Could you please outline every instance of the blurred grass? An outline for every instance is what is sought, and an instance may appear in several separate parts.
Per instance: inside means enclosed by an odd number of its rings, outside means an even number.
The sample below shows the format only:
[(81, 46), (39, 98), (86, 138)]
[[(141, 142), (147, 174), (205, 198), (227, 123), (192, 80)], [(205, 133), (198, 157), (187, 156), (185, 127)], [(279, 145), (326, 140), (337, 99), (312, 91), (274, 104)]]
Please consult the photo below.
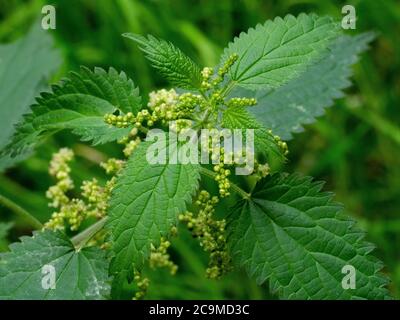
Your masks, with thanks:
[[(57, 10), (57, 30), (53, 31), (58, 47), (62, 49), (65, 63), (58, 77), (81, 65), (106, 67), (111, 66), (127, 72), (140, 87), (143, 94), (167, 84), (149, 66), (137, 48), (119, 35), (125, 32), (150, 33), (173, 42), (202, 65), (214, 65), (227, 42), (243, 31), (278, 15), (295, 14), (303, 11), (340, 17), (343, 4), (352, 4), (357, 8), (357, 29), (350, 34), (374, 29), (379, 36), (354, 70), (354, 86), (347, 90), (347, 97), (338, 101), (316, 124), (306, 127), (307, 131), (298, 135), (288, 144), (291, 151), (288, 170), (301, 172), (327, 181), (326, 189), (335, 190), (338, 200), (344, 203), (348, 212), (359, 219), (368, 233), (368, 239), (378, 246), (376, 254), (384, 261), (393, 280), (391, 289), (396, 296), (400, 296), (400, 79), (400, 40), (400, 3), (395, 0), (330, 1), (302, 0), (259, 1), (253, 0), (230, 1), (152, 0), (84, 0), (78, 1), (54, 0)], [(161, 272), (153, 273), (149, 297), (158, 298), (268, 298), (266, 287), (260, 288), (241, 273), (235, 273), (222, 280), (214, 282), (202, 279), (207, 259), (201, 252), (197, 243), (184, 233), (182, 237), (174, 242), (174, 258), (181, 267), (176, 277), (172, 278)], [(69, 146), (82, 151), (74, 166), (74, 177), (77, 182), (95, 175), (101, 179), (102, 175), (90, 158), (95, 151), (89, 148), (82, 149), (73, 136), (61, 133), (39, 149), (36, 155), (0, 177), (0, 191), (43, 221), (51, 214), (44, 196), (45, 191), (52, 182), (47, 175), (47, 165), (52, 153), (61, 146)], [(41, 0), (0, 0), (0, 42), (6, 42), (15, 39), (26, 31), (45, 3)], [(11, 240), (30, 230), (20, 220), (12, 230)], [(119, 155), (118, 147), (106, 145), (99, 149), (103, 155)], [(10, 214), (1, 207), (1, 220), (10, 220)]]

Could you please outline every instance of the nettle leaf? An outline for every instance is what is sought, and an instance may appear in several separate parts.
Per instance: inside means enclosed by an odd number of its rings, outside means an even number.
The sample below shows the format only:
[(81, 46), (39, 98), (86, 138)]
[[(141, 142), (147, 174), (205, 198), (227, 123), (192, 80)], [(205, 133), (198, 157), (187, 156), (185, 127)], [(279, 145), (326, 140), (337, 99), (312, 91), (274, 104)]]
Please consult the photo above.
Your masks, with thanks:
[(224, 110), (222, 117), (222, 125), (226, 128), (236, 129), (239, 128), (244, 128), (261, 129), (262, 125), (258, 123), (258, 121), (251, 115), (249, 113), (246, 107), (238, 106), (230, 107)]
[[(142, 142), (134, 152), (119, 176), (111, 197), (109, 211), (109, 220), (107, 225), (112, 234), (114, 256), (111, 266), (111, 273), (125, 272), (132, 275), (133, 268), (140, 269), (145, 259), (149, 256), (151, 243), (158, 246), (161, 236), (167, 236), (172, 228), (178, 221), (178, 214), (183, 212), (186, 208), (186, 203), (191, 200), (192, 196), (198, 187), (199, 173), (199, 165), (189, 164), (170, 164), (167, 157), (166, 164), (150, 164), (146, 158), (146, 152), (152, 142)], [(160, 152), (165, 151), (161, 148)]]
[[(103, 252), (99, 249), (94, 247), (84, 248), (77, 252), (68, 237), (59, 231), (46, 230), (42, 232), (35, 232), (33, 237), (22, 237), (20, 243), (10, 244), (10, 252), (0, 254), (0, 299), (23, 299), (52, 300), (56, 299), (63, 300), (104, 299), (109, 294), (110, 288), (108, 276), (108, 263)], [(42, 287), (42, 281), (47, 284), (43, 279), (52, 266), (55, 272), (55, 289), (47, 289)]]
[(333, 105), (335, 99), (343, 97), (343, 90), (351, 85), (350, 78), (352, 71), (351, 66), (358, 61), (360, 53), (366, 50), (369, 44), (374, 38), (373, 33), (366, 33), (356, 36), (344, 36), (340, 37), (333, 42), (328, 53), (326, 54), (297, 78), (274, 91), (260, 91), (255, 94), (250, 92), (241, 92), (236, 91), (235, 95), (242, 95), (257, 98), (258, 104), (249, 110), (266, 128), (272, 129), (274, 133), (286, 140), (292, 139), (292, 133), (303, 131), (302, 125), (314, 122), (315, 118), (324, 114), (324, 109)]
[(186, 89), (198, 89), (201, 84), (201, 76), (200, 69), (194, 61), (186, 55), (178, 48), (171, 43), (164, 40), (158, 39), (150, 35), (146, 38), (144, 36), (128, 33), (122, 35), (132, 40), (139, 44), (140, 48), (146, 55), (147, 59), (151, 62), (153, 67), (159, 71), (171, 84)]
[[(41, 90), (45, 89), (47, 80), (51, 74), (57, 70), (61, 63), (60, 53), (53, 46), (53, 41), (50, 35), (40, 27), (40, 23), (36, 22), (26, 36), (10, 44), (0, 44), (0, 124), (2, 132), (0, 136), (0, 150), (7, 145), (15, 130), (15, 126), (22, 118), (25, 113), (29, 111), (29, 107), (34, 101), (34, 97)], [(4, 156), (0, 157), (0, 170), (5, 169), (26, 158), (29, 154), (22, 154), (17, 158), (12, 158), (9, 156)]]
[(137, 113), (141, 107), (141, 100), (138, 89), (134, 85), (132, 80), (128, 79), (125, 73), (119, 73), (111, 67), (108, 72), (96, 67), (93, 72), (83, 66), (79, 73), (73, 72), (59, 85), (52, 86), (52, 93), (42, 93), (37, 102), (32, 108), (32, 113), (26, 115), (24, 120), (18, 127), (12, 142), (6, 147), (6, 152), (16, 155), (27, 149), (33, 148), (38, 142), (60, 130), (71, 129), (75, 134), (80, 135), (83, 141), (93, 141), (93, 144), (101, 144), (119, 139), (127, 135), (131, 128), (118, 128), (107, 125), (104, 121), (104, 115), (119, 110), (125, 113), (130, 112)]
[[(284, 299), (377, 299), (390, 298), (385, 286), (387, 279), (378, 272), (382, 267), (382, 263), (369, 254), (375, 246), (363, 241), (364, 234), (354, 226), (354, 221), (342, 214), (340, 205), (332, 201), (332, 194), (320, 191), (324, 183), (312, 182), (312, 178), (293, 175), (278, 174), (261, 181), (256, 187), (250, 200), (238, 202), (228, 220), (228, 241), (234, 261), (238, 264), (245, 267), (249, 274), (255, 277), (260, 284), (268, 280), (272, 291)], [(341, 269), (347, 265), (353, 266), (356, 271), (356, 289), (343, 290), (342, 283), (344, 276)]]
[(259, 155), (261, 161), (267, 161), (272, 167), (272, 169), (279, 168), (282, 163), (286, 160), (285, 156), (275, 140), (273, 134), (266, 129), (249, 113), (245, 107), (229, 107), (223, 112), (222, 119), (222, 127), (230, 129), (254, 129), (254, 141), (256, 154)]
[(232, 67), (229, 74), (231, 79), (236, 82), (242, 87), (250, 89), (275, 88), (280, 86), (301, 73), (312, 60), (324, 52), (332, 38), (338, 34), (338, 26), (330, 17), (319, 17), (315, 15), (300, 14), (297, 18), (288, 14), (284, 19), (277, 17), (273, 21), (269, 20), (263, 25), (258, 25), (254, 28), (249, 29), (247, 33), (241, 33), (225, 50), (221, 61), (225, 61), (229, 56), (235, 53), (240, 57)]

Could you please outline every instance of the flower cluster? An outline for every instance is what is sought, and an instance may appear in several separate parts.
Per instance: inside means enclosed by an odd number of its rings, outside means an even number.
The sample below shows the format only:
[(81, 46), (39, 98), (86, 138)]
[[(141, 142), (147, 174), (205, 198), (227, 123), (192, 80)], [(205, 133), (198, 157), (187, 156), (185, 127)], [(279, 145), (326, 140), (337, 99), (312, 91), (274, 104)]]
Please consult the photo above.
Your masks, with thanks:
[(46, 195), (51, 201), (49, 206), (60, 209), (59, 211), (53, 213), (51, 219), (45, 224), (45, 228), (58, 229), (64, 229), (64, 223), (65, 219), (71, 226), (71, 230), (77, 228), (80, 224), (82, 220), (81, 215), (85, 210), (85, 204), (81, 201), (76, 200), (72, 202), (67, 195), (67, 192), (73, 189), (74, 185), (70, 175), (70, 171), (69, 162), (73, 160), (74, 156), (73, 151), (67, 148), (63, 148), (53, 155), (49, 168), (49, 174), (56, 178), (57, 182), (55, 185), (50, 187), (46, 193)]
[(206, 67), (201, 71), (202, 79), (201, 87), (204, 91), (205, 90), (211, 89), (211, 83), (209, 82), (211, 77), (212, 76), (214, 72), (213, 68), (209, 67)]
[(107, 182), (105, 187), (101, 187), (95, 178), (90, 181), (83, 181), (81, 188), (82, 192), (82, 196), (87, 199), (86, 217), (92, 216), (97, 218), (101, 218), (105, 216), (108, 205), (108, 201), (111, 193), (112, 187), (113, 189), (115, 183), (115, 179), (112, 179)]
[(139, 300), (143, 298), (146, 295), (149, 285), (150, 282), (148, 278), (144, 277), (137, 271), (135, 271), (134, 278), (136, 284), (138, 288), (138, 290), (133, 298), (133, 300)]
[(162, 124), (166, 125), (170, 121), (175, 121), (177, 128), (171, 128), (177, 132), (180, 132), (180, 130), (191, 126), (191, 119), (197, 106), (203, 106), (204, 100), (201, 96), (190, 93), (184, 93), (179, 95), (172, 89), (168, 91), (163, 89), (158, 91), (150, 93), (150, 100), (148, 106), (152, 111), (153, 113)]
[(87, 208), (85, 204), (82, 200), (78, 199), (72, 199), (66, 204), (61, 206), (59, 211), (52, 214), (51, 219), (45, 224), (45, 228), (54, 229), (65, 229), (65, 221), (69, 225), (71, 230), (74, 231), (78, 230), (79, 227), (83, 220), (86, 218)]
[(192, 93), (185, 93), (178, 95), (174, 89), (169, 90), (161, 89), (161, 90), (150, 93), (150, 99), (148, 105), (149, 108), (152, 112), (152, 117), (153, 115), (157, 122), (158, 120), (165, 124), (169, 121), (187, 118), (191, 118), (196, 106), (200, 105), (204, 103), (203, 99), (200, 95), (196, 95)]
[(107, 174), (115, 174), (121, 170), (125, 162), (123, 160), (112, 158), (111, 158), (104, 162), (100, 163), (100, 166), (105, 170)]
[(175, 275), (177, 271), (178, 267), (177, 265), (173, 263), (170, 259), (170, 255), (167, 252), (167, 251), (171, 244), (169, 241), (162, 237), (161, 240), (160, 244), (156, 249), (152, 244), (151, 249), (150, 259), (149, 263), (151, 268), (162, 268), (164, 267), (169, 269), (171, 275)]
[(193, 122), (192, 120), (182, 119), (178, 119), (170, 124), (169, 129), (170, 130), (176, 133), (182, 133), (186, 130), (193, 127)]
[(202, 78), (201, 88), (206, 91), (211, 89), (215, 89), (224, 79), (225, 75), (227, 74), (229, 70), (232, 66), (237, 60), (239, 56), (235, 53), (228, 57), (228, 58), (221, 67), (219, 67), (217, 71), (215, 76), (213, 78), (214, 72), (213, 68), (207, 67), (203, 68), (201, 72)]
[(124, 139), (119, 141), (119, 143), (124, 144), (125, 146), (123, 150), (125, 157), (129, 157), (133, 152), (139, 145), (141, 142), (142, 141), (140, 137), (129, 139), (129, 137), (127, 137)]
[[(157, 248), (152, 244), (151, 247), (151, 251), (149, 260), (149, 264), (152, 269), (157, 268), (168, 268), (171, 275), (175, 275), (179, 267), (170, 260), (170, 256), (167, 252), (168, 248), (170, 247), (171, 243), (163, 237), (161, 237), (160, 244)], [(150, 282), (150, 280), (137, 271), (135, 271), (134, 278), (136, 284), (139, 290), (135, 294), (133, 300), (143, 299), (147, 292)], [(177, 228), (173, 227), (171, 230), (171, 236), (177, 236)]]
[(50, 163), (49, 170), (49, 174), (57, 179), (56, 185), (50, 187), (46, 194), (47, 197), (53, 201), (50, 204), (51, 207), (57, 208), (68, 203), (69, 199), (66, 194), (70, 190), (74, 188), (73, 182), (70, 176), (70, 172), (71, 170), (68, 163), (73, 160), (74, 156), (73, 151), (67, 148), (61, 148), (58, 153), (54, 154)]
[(227, 252), (226, 245), (225, 228), (226, 224), (226, 220), (216, 220), (212, 217), (215, 211), (215, 206), (219, 201), (218, 197), (214, 196), (213, 197), (206, 191), (202, 189), (195, 203), (199, 208), (199, 212), (196, 216), (191, 212), (186, 212), (179, 216), (179, 220), (186, 223), (188, 227), (191, 231), (194, 237), (198, 238), (202, 247), (205, 251), (210, 253), (210, 259), (206, 274), (208, 278), (218, 278), (230, 271), (230, 258)]
[[(74, 185), (70, 175), (71, 170), (68, 164), (74, 157), (73, 152), (69, 149), (64, 148), (54, 155), (50, 163), (49, 173), (57, 179), (56, 185), (50, 187), (46, 194), (51, 201), (50, 206), (58, 209), (58, 211), (53, 213), (50, 220), (45, 224), (44, 228), (55, 229), (65, 229), (66, 223), (72, 231), (78, 230), (82, 222), (89, 217), (101, 218), (106, 215), (107, 204), (111, 191), (115, 184), (115, 177), (108, 181), (104, 187), (100, 186), (96, 179), (89, 181), (84, 181), (81, 186), (82, 196), (86, 200), (75, 198), (70, 199), (66, 193), (73, 189)], [(122, 164), (115, 160), (111, 160), (108, 164), (103, 166), (110, 172), (118, 169)]]
[(161, 90), (150, 93), (149, 98), (148, 109), (140, 110), (135, 116), (131, 111), (124, 115), (106, 114), (104, 118), (105, 122), (111, 125), (121, 128), (129, 127), (133, 125), (137, 128), (150, 127), (154, 126), (155, 122), (160, 121), (165, 124), (168, 121), (180, 119), (191, 116), (197, 106), (205, 102), (200, 95), (196, 95), (191, 93), (184, 93), (180, 95), (177, 94), (174, 89), (169, 90), (161, 89)]
[[(287, 156), (289, 152), (288, 147), (286, 142), (282, 141), (280, 137), (277, 135), (273, 135), (275, 141), (280, 148), (282, 152), (285, 156)], [(268, 130), (268, 133), (272, 135), (272, 130)]]
[(230, 108), (244, 107), (253, 106), (257, 104), (257, 100), (254, 98), (236, 97), (229, 99), (226, 103), (227, 107)]
[(224, 163), (224, 157), (223, 153), (222, 153), (224, 149), (222, 148), (220, 149), (221, 153), (221, 157), (220, 164), (214, 165), (213, 170), (217, 173), (214, 179), (218, 184), (219, 189), (219, 193), (221, 197), (226, 197), (230, 195), (229, 189), (230, 187), (230, 182), (228, 178), (228, 177), (231, 173), (230, 169), (226, 169), (226, 165)]
[(215, 86), (222, 82), (225, 76), (228, 72), (229, 70), (232, 66), (237, 60), (239, 56), (237, 56), (239, 55), (235, 53), (231, 55), (228, 58), (220, 68), (218, 69), (217, 76), (215, 79), (213, 79), (212, 85)]
[(163, 89), (149, 93), (148, 109), (140, 110), (135, 116), (131, 111), (124, 115), (106, 114), (103, 119), (107, 124), (115, 126), (119, 128), (133, 127), (128, 136), (123, 138), (118, 142), (125, 145), (123, 152), (126, 157), (130, 156), (140, 143), (141, 139), (138, 135), (140, 131), (146, 133), (149, 127), (154, 126), (156, 122), (160, 121), (164, 126), (170, 121), (175, 121), (176, 128), (171, 128), (177, 132), (192, 126), (192, 117), (196, 107), (205, 108), (206, 101), (200, 95), (196, 95), (192, 93), (185, 93), (178, 95), (174, 89), (168, 90)]
[[(224, 147), (221, 147), (219, 142), (220, 136), (220, 132), (215, 136), (210, 136), (209, 139), (208, 151), (211, 156), (211, 160), (214, 164), (213, 169), (215, 173), (214, 179), (218, 184), (220, 197), (222, 198), (226, 197), (230, 195), (229, 188), (230, 190), (231, 184), (229, 178), (234, 167), (244, 167), (247, 165), (246, 158), (250, 158), (254, 159), (254, 154), (248, 154), (253, 152), (250, 150), (238, 150), (235, 152), (232, 151), (226, 152)], [(216, 160), (219, 163), (215, 164)]]
[(262, 164), (261, 164), (256, 161), (255, 162), (254, 175), (259, 179), (257, 180), (264, 178), (269, 175), (271, 171), (270, 172), (270, 167), (268, 163)]

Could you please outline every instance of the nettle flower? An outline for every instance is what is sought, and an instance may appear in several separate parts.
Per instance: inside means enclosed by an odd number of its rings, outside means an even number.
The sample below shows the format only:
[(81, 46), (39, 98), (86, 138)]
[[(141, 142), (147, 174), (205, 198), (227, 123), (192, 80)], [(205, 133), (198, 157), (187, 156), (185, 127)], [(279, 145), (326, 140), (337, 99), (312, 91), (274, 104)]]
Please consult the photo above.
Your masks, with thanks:
[[(65, 299), (105, 299), (118, 292), (133, 299), (142, 299), (147, 293), (151, 277), (149, 269), (162, 267), (179, 276), (180, 271), (168, 252), (179, 227), (187, 227), (210, 259), (204, 274), (210, 278), (219, 278), (235, 268), (243, 268), (261, 284), (268, 281), (273, 294), (283, 299), (379, 299), (390, 298), (386, 285), (388, 281), (381, 271), (382, 264), (371, 256), (371, 247), (349, 217), (345, 217), (331, 194), (322, 191), (323, 184), (308, 177), (283, 172), (288, 152), (287, 141), (306, 124), (314, 122), (348, 84), (352, 64), (373, 38), (371, 34), (341, 35), (338, 25), (332, 18), (301, 14), (296, 17), (290, 15), (260, 24), (235, 38), (225, 49), (217, 66), (202, 68), (172, 43), (151, 36), (123, 35), (138, 44), (155, 69), (170, 82), (170, 88), (150, 92), (147, 105), (134, 83), (124, 72), (97, 68), (93, 71), (83, 67), (40, 96), (30, 112), (17, 127), (15, 136), (3, 152), (8, 156), (17, 155), (60, 130), (72, 130), (83, 142), (91, 141), (96, 145), (114, 142), (120, 144), (122, 159), (112, 158), (101, 164), (110, 178), (102, 184), (103, 177), (93, 177), (75, 189), (69, 164), (74, 158), (73, 151), (64, 148), (54, 155), (49, 170), (56, 183), (45, 193), (55, 211), (43, 230), (14, 244), (2, 258), (0, 268), (0, 297), (39, 299), (46, 297)], [(209, 163), (176, 163), (169, 158), (161, 163), (150, 163), (146, 153), (153, 143), (145, 138), (154, 129), (168, 130), (172, 120), (171, 133), (194, 131), (198, 137), (204, 129), (215, 129), (216, 133), (200, 147)], [(42, 266), (51, 264), (58, 268), (57, 287), (52, 291), (37, 290), (28, 279), (40, 279)], [(227, 142), (220, 142), (222, 129), (250, 132), (244, 142), (254, 141), (254, 148), (228, 148)], [(246, 159), (253, 159), (254, 170), (239, 177), (238, 173), (247, 168)], [(79, 291), (74, 286), (59, 287), (64, 283), (79, 283)], [(86, 262), (84, 269), (68, 261)], [(32, 225), (41, 225), (31, 216)]]

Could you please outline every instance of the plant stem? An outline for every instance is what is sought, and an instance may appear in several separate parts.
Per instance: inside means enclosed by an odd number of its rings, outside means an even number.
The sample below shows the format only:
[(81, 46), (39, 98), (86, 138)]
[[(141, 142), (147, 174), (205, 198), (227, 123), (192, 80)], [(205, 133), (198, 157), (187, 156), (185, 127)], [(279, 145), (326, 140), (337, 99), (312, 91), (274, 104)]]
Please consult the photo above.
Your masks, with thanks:
[(350, 112), (358, 117), (370, 125), (376, 130), (400, 145), (400, 128), (394, 123), (384, 118), (375, 112), (373, 112), (365, 108), (363, 110), (359, 110), (359, 108), (347, 108)]
[(106, 216), (83, 231), (72, 238), (71, 241), (76, 249), (78, 250), (82, 248), (91, 238), (103, 228), (107, 220)]
[[(233, 191), (240, 195), (242, 198), (246, 199), (250, 199), (251, 197), (251, 195), (232, 182), (230, 180), (230, 185)], [(202, 167), (200, 169), (200, 173), (213, 179), (216, 175), (216, 173), (206, 168)]]
[(24, 219), (27, 222), (34, 228), (37, 229), (42, 229), (43, 227), (42, 223), (38, 220), (32, 215), (24, 209), (15, 203), (11, 200), (1, 195), (0, 196), (0, 204), (9, 209), (17, 215)]
[(221, 93), (224, 97), (228, 96), (228, 95), (232, 89), (233, 89), (236, 84), (236, 81), (230, 80), (227, 84), (223, 89)]

